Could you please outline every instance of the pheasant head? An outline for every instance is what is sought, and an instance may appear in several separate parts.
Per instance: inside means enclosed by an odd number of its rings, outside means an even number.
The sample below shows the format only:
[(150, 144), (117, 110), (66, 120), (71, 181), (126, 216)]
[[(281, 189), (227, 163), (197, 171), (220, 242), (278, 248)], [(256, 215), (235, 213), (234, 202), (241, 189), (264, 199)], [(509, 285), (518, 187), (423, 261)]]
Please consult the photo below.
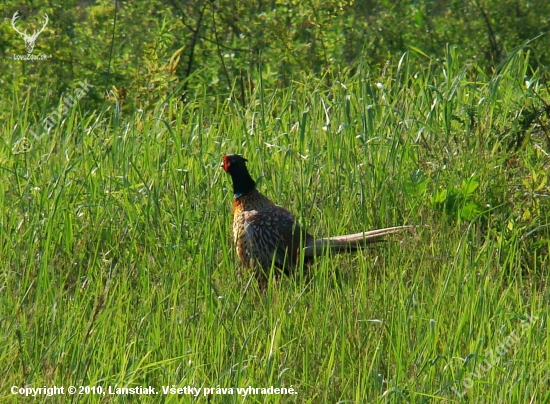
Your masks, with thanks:
[(241, 156), (236, 154), (224, 155), (221, 166), (231, 177), (233, 184), (234, 198), (238, 198), (246, 194), (255, 189), (256, 185), (255, 182), (250, 175), (246, 166), (247, 160)]

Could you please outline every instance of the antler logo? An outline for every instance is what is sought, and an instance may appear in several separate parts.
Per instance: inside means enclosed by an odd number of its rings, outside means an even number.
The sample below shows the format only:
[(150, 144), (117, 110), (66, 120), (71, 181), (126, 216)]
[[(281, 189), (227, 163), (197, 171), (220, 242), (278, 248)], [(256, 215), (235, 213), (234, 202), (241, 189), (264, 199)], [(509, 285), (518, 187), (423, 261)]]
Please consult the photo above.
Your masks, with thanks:
[(36, 32), (34, 32), (31, 36), (27, 35), (26, 30), (22, 32), (17, 28), (15, 24), (17, 19), (19, 18), (18, 11), (13, 15), (11, 22), (13, 29), (18, 33), (23, 36), (26, 45), (26, 49), (28, 54), (32, 53), (34, 49), (35, 43), (39, 35), (45, 28), (49, 20), (47, 14), (45, 14), (45, 20), (44, 24), (40, 30)]

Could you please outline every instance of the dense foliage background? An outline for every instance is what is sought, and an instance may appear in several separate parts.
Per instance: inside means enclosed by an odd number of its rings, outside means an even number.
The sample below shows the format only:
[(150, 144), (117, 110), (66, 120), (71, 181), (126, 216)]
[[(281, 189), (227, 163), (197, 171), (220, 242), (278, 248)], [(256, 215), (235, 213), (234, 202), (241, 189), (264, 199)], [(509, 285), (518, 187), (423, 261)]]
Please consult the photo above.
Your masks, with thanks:
[[(148, 107), (157, 100), (172, 96), (185, 98), (189, 92), (206, 92), (212, 96), (234, 94), (244, 104), (250, 91), (259, 84), (259, 70), (264, 86), (286, 86), (299, 74), (306, 72), (323, 76), (330, 81), (340, 72), (356, 71), (359, 59), (372, 68), (383, 68), (386, 63), (396, 61), (406, 52), (412, 50), (426, 56), (417, 63), (440, 63), (446, 46), (455, 47), (460, 60), (473, 63), (485, 73), (493, 72), (514, 48), (528, 44), (532, 67), (547, 66), (550, 62), (550, 36), (541, 34), (550, 29), (550, 3), (546, 1), (484, 0), (465, 1), (451, 0), (386, 1), (320, 0), (297, 1), (285, 0), (259, 1), (254, 0), (186, 1), (177, 0), (127, 1), (79, 1), (22, 3), (16, 0), (7, 0), (0, 7), (5, 22), (0, 28), (0, 55), (4, 68), (0, 71), (1, 95), (4, 100), (14, 91), (34, 94), (33, 102), (42, 103), (45, 97), (57, 98), (79, 80), (86, 79), (97, 89), (87, 100), (95, 105), (104, 98), (106, 90), (109, 97), (124, 102), (129, 110)], [(18, 25), (30, 32), (41, 25), (44, 12), (51, 18), (47, 27), (38, 38), (35, 52), (50, 56), (47, 63), (29, 63), (13, 60), (13, 55), (24, 53), (24, 40), (11, 28), (10, 19), (17, 10), (22, 15)]]

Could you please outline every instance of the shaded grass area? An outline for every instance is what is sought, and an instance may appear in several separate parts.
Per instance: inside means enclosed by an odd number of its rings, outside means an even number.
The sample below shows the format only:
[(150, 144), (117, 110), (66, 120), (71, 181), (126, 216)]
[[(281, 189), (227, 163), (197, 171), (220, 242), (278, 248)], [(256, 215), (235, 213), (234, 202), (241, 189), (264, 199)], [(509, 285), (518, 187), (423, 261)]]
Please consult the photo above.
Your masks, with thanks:
[[(162, 386), (214, 388), (247, 387), (293, 387), (297, 395), (248, 395), (247, 402), (543, 402), (549, 399), (548, 297), (549, 185), (548, 91), (544, 74), (529, 68), (527, 55), (518, 50), (489, 78), (472, 66), (460, 65), (451, 49), (443, 62), (427, 60), (425, 70), (411, 72), (408, 58), (423, 55), (405, 55), (399, 64), (374, 72), (362, 69), (355, 75), (318, 79), (306, 76), (286, 89), (255, 87), (246, 109), (230, 98), (214, 100), (198, 94), (185, 105), (170, 99), (151, 114), (71, 109), (60, 126), (38, 141), (25, 133), (36, 124), (37, 102), (15, 93), (9, 107), (11, 119), (2, 126), (0, 199), (1, 231), (0, 364), (4, 379), (1, 394), (3, 403), (22, 400), (9, 392), (12, 386), (154, 386), (158, 397), (102, 395), (39, 397), (38, 401), (88, 401), (243, 402), (240, 394), (162, 395)], [(419, 224), (416, 233), (354, 255), (326, 256), (304, 273), (270, 282), (264, 294), (237, 262), (231, 239), (231, 186), (219, 164), (224, 153), (243, 153), (261, 191), (296, 214), (312, 234), (327, 236), (401, 224)]]

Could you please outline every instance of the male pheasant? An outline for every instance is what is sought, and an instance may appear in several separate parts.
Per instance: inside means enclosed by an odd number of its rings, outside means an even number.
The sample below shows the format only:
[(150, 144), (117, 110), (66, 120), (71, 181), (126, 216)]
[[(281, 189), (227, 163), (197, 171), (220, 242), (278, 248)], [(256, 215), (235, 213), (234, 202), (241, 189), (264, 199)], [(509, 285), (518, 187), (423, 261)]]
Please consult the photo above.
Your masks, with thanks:
[(240, 155), (232, 154), (223, 156), (222, 167), (232, 177), (234, 196), (233, 207), (234, 211), (233, 234), (239, 260), (245, 267), (255, 267), (263, 271), (256, 274), (265, 279), (272, 265), (288, 274), (300, 261), (300, 249), (304, 255), (304, 263), (310, 263), (315, 257), (323, 254), (325, 249), (329, 248), (333, 251), (340, 252), (352, 250), (371, 243), (382, 241), (384, 236), (404, 230), (413, 228), (415, 226), (399, 226), (334, 237), (316, 239), (301, 228), (296, 219), (291, 213), (282, 207), (277, 205), (257, 190), (255, 182), (250, 175), (246, 166), (247, 160)]

